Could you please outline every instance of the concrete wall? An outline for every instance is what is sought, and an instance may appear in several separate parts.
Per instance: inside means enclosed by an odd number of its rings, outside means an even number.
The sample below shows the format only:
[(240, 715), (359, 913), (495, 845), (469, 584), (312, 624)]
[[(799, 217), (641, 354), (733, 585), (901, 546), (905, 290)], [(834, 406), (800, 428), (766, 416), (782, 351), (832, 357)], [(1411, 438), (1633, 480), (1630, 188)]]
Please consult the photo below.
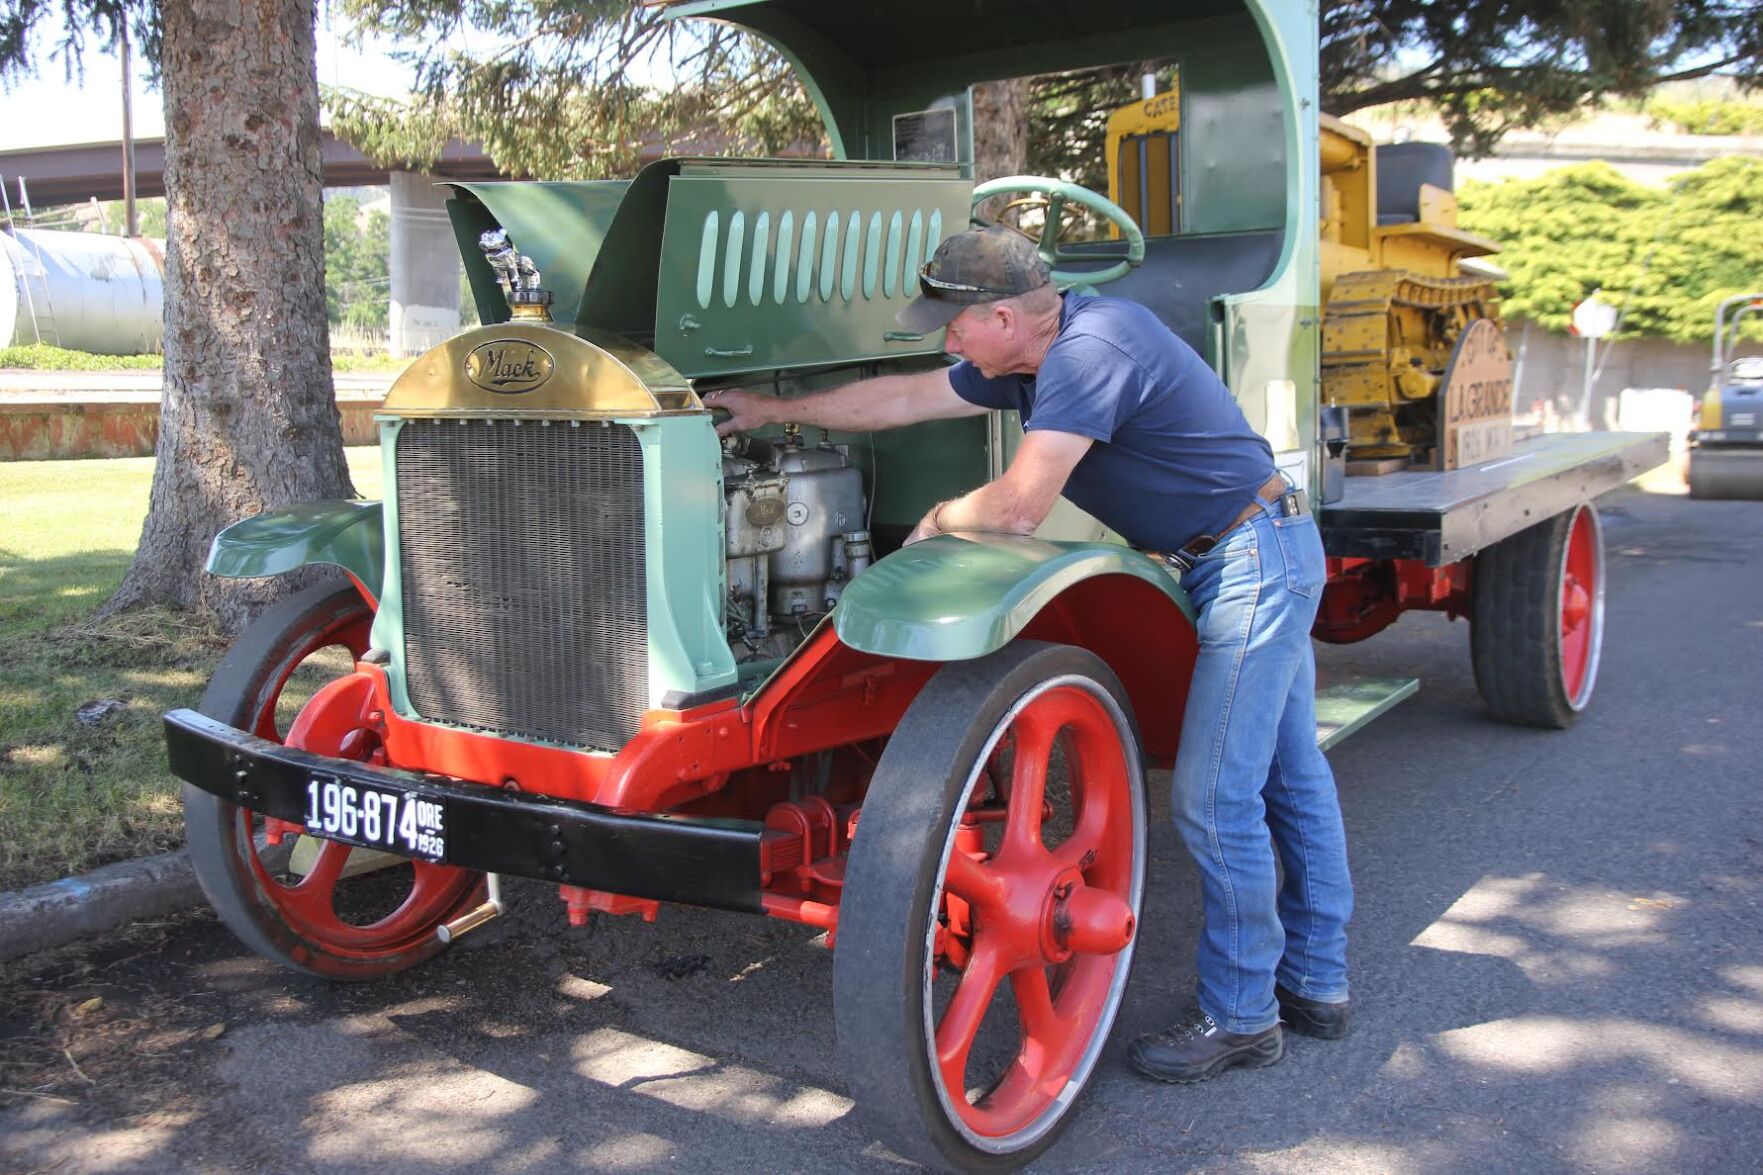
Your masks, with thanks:
[[(159, 431), (159, 396), (108, 397), (100, 400), (64, 397), (22, 397), (0, 399), (0, 461), (45, 460), (153, 456)], [(337, 397), (345, 446), (377, 444), (377, 427), (372, 417), (384, 404), (384, 394), (344, 394)]]
[[(1590, 423), (1595, 428), (1615, 428), (1617, 399), (1625, 388), (1677, 388), (1698, 397), (1709, 386), (1711, 348), (1702, 344), (1678, 344), (1656, 339), (1599, 342), (1595, 364), (1598, 373), (1591, 400)], [(1571, 416), (1577, 409), (1583, 386), (1587, 343), (1582, 339), (1552, 334), (1531, 324), (1512, 320), (1509, 336), (1515, 363), (1515, 409), (1520, 416), (1531, 413), (1539, 400), (1551, 404), (1558, 415)], [(1739, 355), (1763, 353), (1763, 348), (1747, 343), (1738, 348)]]

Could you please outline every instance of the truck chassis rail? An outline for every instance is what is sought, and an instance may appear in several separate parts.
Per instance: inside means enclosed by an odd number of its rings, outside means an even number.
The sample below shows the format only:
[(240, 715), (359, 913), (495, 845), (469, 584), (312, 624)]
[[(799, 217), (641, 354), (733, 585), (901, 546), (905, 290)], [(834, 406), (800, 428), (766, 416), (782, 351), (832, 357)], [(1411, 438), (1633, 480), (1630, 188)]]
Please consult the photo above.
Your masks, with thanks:
[(1618, 487), (1668, 459), (1667, 434), (1602, 433), (1544, 434), (1519, 443), (1510, 455), (1472, 467), (1441, 472), (1416, 471), (1347, 479), (1345, 497), (1318, 510), (1326, 553), (1335, 557), (1416, 560), (1436, 568), (1456, 563), (1497, 542)]
[(620, 813), (587, 803), (454, 781), (448, 778), (317, 755), (263, 739), (182, 708), (164, 716), (171, 772), (195, 787), (269, 817), (308, 828), (312, 814), (311, 784), (333, 784), (392, 797), (399, 804), (432, 804), (443, 850), (434, 854), (314, 829), (312, 834), (459, 867), (531, 878), (642, 898), (761, 913), (761, 824), (752, 822)]

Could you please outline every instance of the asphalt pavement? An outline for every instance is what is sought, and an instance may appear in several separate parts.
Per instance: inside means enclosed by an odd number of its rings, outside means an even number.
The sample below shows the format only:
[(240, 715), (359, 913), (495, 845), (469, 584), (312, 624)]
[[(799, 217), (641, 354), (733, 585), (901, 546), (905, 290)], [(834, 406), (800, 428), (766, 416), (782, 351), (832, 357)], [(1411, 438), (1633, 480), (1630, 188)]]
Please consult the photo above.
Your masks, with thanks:
[[(1420, 694), (1334, 751), (1359, 897), (1352, 933), (1355, 1032), (1340, 1043), (1290, 1037), (1282, 1064), (1189, 1088), (1145, 1084), (1121, 1065), (1124, 1042), (1172, 1016), (1190, 990), (1197, 915), (1193, 871), (1167, 822), (1166, 776), (1154, 776), (1152, 872), (1130, 998), (1080, 1116), (1035, 1171), (1598, 1172), (1759, 1171), (1763, 1096), (1763, 505), (1621, 491), (1603, 503), (1609, 558), (1608, 632), (1592, 710), (1568, 733), (1502, 728), (1482, 716), (1469, 669), (1466, 624), (1416, 614), (1362, 645), (1320, 650), (1334, 671), (1421, 677)], [(288, 976), (255, 959), (201, 910), (0, 970), (0, 1170), (330, 1172), (655, 1170), (896, 1171), (904, 1166), (861, 1132), (833, 1059), (831, 959), (808, 929), (743, 916), (666, 908), (655, 925), (611, 917), (572, 931), (546, 886), (518, 884), (517, 910), (418, 972), (352, 988)]]

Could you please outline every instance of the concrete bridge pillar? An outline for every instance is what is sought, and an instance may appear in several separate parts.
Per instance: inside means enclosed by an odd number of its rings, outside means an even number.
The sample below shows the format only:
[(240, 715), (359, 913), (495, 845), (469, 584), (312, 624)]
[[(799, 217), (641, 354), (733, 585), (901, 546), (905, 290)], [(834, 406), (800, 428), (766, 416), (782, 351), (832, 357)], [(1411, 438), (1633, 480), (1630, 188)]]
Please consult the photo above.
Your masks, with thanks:
[(394, 171), (390, 175), (391, 207), (390, 244), (390, 353), (395, 356), (418, 355), (459, 332), (459, 293), (461, 269), (456, 242), (444, 207), (449, 190), (436, 184), (432, 176)]

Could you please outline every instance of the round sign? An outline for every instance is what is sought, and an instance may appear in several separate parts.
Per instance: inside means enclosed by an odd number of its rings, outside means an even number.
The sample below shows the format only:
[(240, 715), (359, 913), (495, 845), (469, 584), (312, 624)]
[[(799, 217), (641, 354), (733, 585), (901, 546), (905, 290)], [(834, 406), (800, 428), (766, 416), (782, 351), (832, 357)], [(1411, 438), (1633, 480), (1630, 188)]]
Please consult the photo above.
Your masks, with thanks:
[(1572, 313), (1571, 322), (1575, 334), (1583, 338), (1601, 338), (1611, 333), (1615, 328), (1619, 312), (1615, 306), (1601, 300), (1594, 294), (1575, 305)]

